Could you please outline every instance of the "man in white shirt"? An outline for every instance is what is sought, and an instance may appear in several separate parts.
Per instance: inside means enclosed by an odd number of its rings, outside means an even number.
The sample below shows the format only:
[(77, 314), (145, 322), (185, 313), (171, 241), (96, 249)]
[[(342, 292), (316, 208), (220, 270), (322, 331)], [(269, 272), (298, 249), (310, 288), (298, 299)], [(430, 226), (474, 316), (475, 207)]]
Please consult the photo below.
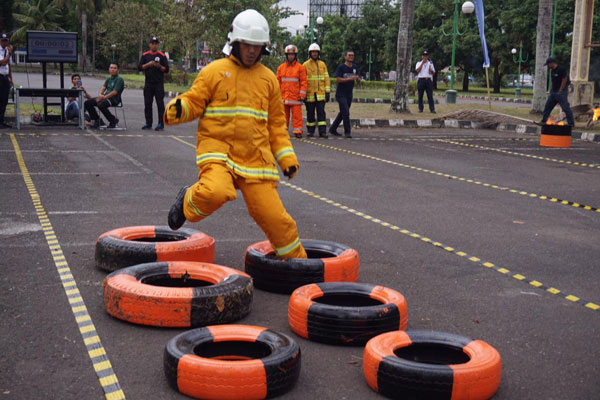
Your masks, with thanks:
[(5, 128), (10, 128), (11, 126), (5, 123), (4, 116), (9, 96), (10, 88), (12, 85), (12, 78), (10, 66), (10, 58), (12, 54), (13, 48), (9, 43), (9, 39), (8, 34), (2, 33), (0, 36), (0, 129)]
[(418, 92), (418, 102), (419, 112), (423, 112), (424, 107), (423, 102), (423, 94), (426, 90), (430, 112), (436, 114), (433, 97), (433, 77), (435, 70), (433, 63), (428, 58), (428, 51), (423, 51), (421, 61), (417, 62), (416, 67), (416, 71), (418, 74), (417, 86)]

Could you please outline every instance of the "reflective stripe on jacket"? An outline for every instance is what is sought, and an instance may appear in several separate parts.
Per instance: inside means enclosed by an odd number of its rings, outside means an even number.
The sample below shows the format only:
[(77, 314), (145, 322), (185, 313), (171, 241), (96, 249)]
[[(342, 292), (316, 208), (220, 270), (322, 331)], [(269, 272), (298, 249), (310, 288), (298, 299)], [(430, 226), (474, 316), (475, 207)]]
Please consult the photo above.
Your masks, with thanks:
[(311, 58), (302, 65), (306, 68), (307, 80), (308, 81), (307, 88), (307, 102), (314, 102), (316, 93), (316, 101), (325, 101), (325, 94), (330, 92), (330, 80), (326, 64), (320, 60), (314, 60)]
[(198, 75), (189, 91), (179, 96), (182, 101), (183, 110), (180, 122), (190, 121), (198, 118), (196, 153), (196, 162), (200, 169), (205, 163), (214, 162), (223, 163), (236, 175), (250, 179), (279, 181), (279, 173), (276, 163), (287, 157), (293, 157), (297, 164), (296, 156), (290, 142), (286, 126), (285, 115), (278, 82), (271, 70), (258, 62), (249, 68), (245, 67), (233, 56), (211, 62)]
[(276, 76), (281, 88), (281, 92), (284, 104), (290, 105), (297, 104), (302, 104), (301, 99), (306, 98), (307, 92), (307, 82), (306, 71), (303, 65), (294, 60), (291, 66), (287, 61), (283, 63), (278, 67)]

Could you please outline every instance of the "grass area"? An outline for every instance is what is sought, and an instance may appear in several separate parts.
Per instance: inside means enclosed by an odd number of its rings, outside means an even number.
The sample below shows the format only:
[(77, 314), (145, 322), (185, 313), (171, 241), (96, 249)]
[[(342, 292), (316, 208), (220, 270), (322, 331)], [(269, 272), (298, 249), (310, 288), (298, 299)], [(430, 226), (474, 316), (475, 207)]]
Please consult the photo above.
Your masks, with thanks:
[[(393, 90), (374, 88), (362, 88), (359, 86), (354, 88), (354, 98), (393, 98)], [(458, 96), (487, 96), (487, 88), (478, 87), (470, 85), (468, 93), (457, 89)], [(491, 97), (515, 97), (515, 89), (502, 88), (500, 93), (490, 93)], [(438, 89), (434, 93), (437, 95), (444, 96), (446, 91), (449, 87), (442, 83), (438, 83)], [(523, 89), (520, 98), (527, 99), (531, 99), (533, 95), (532, 89)], [(458, 88), (462, 88), (461, 84)]]
[[(38, 112), (43, 114), (43, 105), (35, 105), (35, 106), (30, 103), (20, 102), (20, 116), (31, 116), (34, 112)], [(10, 103), (7, 106), (5, 114), (6, 117), (15, 117), (16, 108), (14, 104)], [(48, 107), (48, 114), (52, 113), (60, 116), (60, 109), (52, 107)]]
[[(421, 119), (434, 119), (451, 112), (468, 109), (474, 109), (489, 110), (488, 105), (467, 103), (447, 104), (440, 104), (436, 105), (436, 110), (437, 114), (432, 114), (427, 111), (419, 114), (417, 104), (411, 104), (409, 107), (411, 114), (398, 114), (390, 111), (390, 104), (353, 103), (350, 110), (351, 118), (397, 119), (408, 119), (412, 120)], [(491, 111), (505, 114), (526, 119), (532, 121), (541, 119), (541, 115), (529, 115), (530, 107), (496, 106), (493, 105)], [(327, 118), (334, 118), (339, 111), (337, 103), (328, 103), (326, 107)], [(600, 125), (590, 129), (585, 129), (585, 123), (580, 122), (576, 122), (576, 128), (582, 130), (593, 132), (600, 132)], [(554, 111), (553, 115), (558, 115), (558, 111)]]
[[(119, 75), (124, 79), (127, 88), (140, 89), (144, 87), (145, 80), (145, 76), (143, 74), (129, 73), (124, 73)], [(196, 73), (189, 73), (188, 76), (188, 85), (179, 84), (175, 83), (165, 83), (164, 87), (165, 91), (178, 92), (184, 92), (188, 90), (196, 77)], [(108, 75), (104, 73), (93, 75), (100, 79), (105, 79)]]

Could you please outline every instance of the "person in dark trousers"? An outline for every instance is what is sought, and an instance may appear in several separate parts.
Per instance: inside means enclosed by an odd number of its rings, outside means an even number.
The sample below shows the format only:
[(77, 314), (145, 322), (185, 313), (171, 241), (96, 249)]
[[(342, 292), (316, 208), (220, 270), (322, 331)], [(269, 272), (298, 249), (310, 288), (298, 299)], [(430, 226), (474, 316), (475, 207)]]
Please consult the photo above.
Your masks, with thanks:
[(100, 90), (100, 93), (98, 97), (89, 99), (84, 103), (84, 108), (88, 113), (92, 123), (91, 128), (99, 128), (101, 124), (100, 117), (94, 107), (98, 107), (98, 108), (109, 122), (108, 128), (111, 129), (116, 127), (119, 121), (116, 117), (111, 114), (109, 107), (118, 105), (121, 101), (121, 95), (124, 89), (124, 82), (123, 78), (119, 76), (119, 69), (117, 63), (111, 63), (109, 67), (110, 76), (105, 82)]
[(354, 62), (354, 51), (347, 50), (345, 56), (345, 63), (340, 64), (335, 71), (335, 75), (337, 84), (336, 95), (336, 100), (338, 103), (340, 111), (332, 124), (329, 131), (333, 136), (341, 136), (337, 131), (338, 125), (343, 121), (345, 138), (351, 138), (350, 108), (352, 103), (354, 83), (360, 81), (358, 66)]
[(574, 126), (574, 117), (568, 101), (568, 86), (570, 81), (565, 69), (559, 66), (555, 58), (549, 57), (545, 63), (551, 70), (551, 88), (550, 93), (544, 108), (541, 124), (545, 124), (556, 104), (560, 104), (563, 111), (566, 115), (568, 125)]
[[(309, 59), (302, 65), (306, 68), (307, 84), (307, 95), (305, 103), (307, 114), (307, 137), (314, 137), (315, 130), (318, 126), (319, 137), (327, 138), (327, 126), (325, 105), (330, 99), (330, 80), (326, 64), (320, 58), (320, 47), (317, 43), (313, 43), (308, 47)], [(315, 122), (315, 110), (317, 115), (317, 119)]]
[(11, 128), (11, 126), (5, 123), (5, 112), (8, 102), (9, 95), (12, 84), (12, 76), (11, 72), (10, 59), (13, 52), (13, 47), (9, 43), (9, 39), (8, 34), (4, 33), (0, 35), (0, 129), (5, 128)]
[(145, 73), (144, 99), (145, 113), (145, 124), (142, 129), (152, 129), (152, 107), (153, 99), (156, 100), (158, 114), (157, 115), (158, 122), (155, 130), (158, 131), (165, 129), (162, 120), (165, 108), (164, 103), (164, 74), (169, 72), (169, 68), (167, 56), (162, 52), (158, 51), (159, 41), (157, 37), (152, 37), (149, 44), (149, 50), (143, 54), (140, 60), (138, 68)]
[(416, 71), (418, 74), (417, 86), (418, 94), (418, 104), (419, 112), (423, 112), (424, 107), (423, 102), (423, 95), (426, 91), (430, 112), (432, 113), (436, 113), (434, 104), (433, 93), (433, 77), (435, 70), (433, 62), (428, 59), (428, 51), (423, 51), (421, 61), (417, 62), (416, 67)]

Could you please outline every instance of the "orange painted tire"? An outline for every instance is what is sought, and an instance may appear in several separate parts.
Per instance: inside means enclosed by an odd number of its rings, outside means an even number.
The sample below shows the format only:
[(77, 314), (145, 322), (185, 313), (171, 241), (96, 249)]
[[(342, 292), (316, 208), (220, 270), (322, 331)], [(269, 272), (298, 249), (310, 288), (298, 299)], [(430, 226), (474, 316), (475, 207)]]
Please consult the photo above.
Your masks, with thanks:
[(305, 259), (296, 258), (284, 259), (276, 257), (273, 249), (269, 241), (265, 241), (253, 244), (246, 250), (245, 259), (245, 271), (252, 276), (256, 288), (271, 292), (289, 294), (299, 287), (311, 283), (340, 281), (353, 282), (358, 281), (360, 263), (359, 256), (357, 251), (339, 243), (317, 240), (300, 240), (309, 257)]
[(215, 242), (213, 238), (197, 230), (183, 228), (175, 231), (166, 226), (132, 226), (111, 230), (101, 235), (96, 242), (95, 256), (96, 266), (100, 269), (111, 272), (116, 270), (134, 265), (151, 262), (172, 261), (192, 261), (213, 263), (215, 259)]
[(205, 263), (174, 261), (175, 262), (147, 263), (121, 269), (108, 275), (103, 283), (105, 308), (109, 314), (119, 319), (136, 324), (164, 327), (194, 327), (232, 322), (241, 319), (249, 313), (253, 295), (253, 287), (251, 278), (243, 272), (230, 268), (213, 264)]
[(195, 329), (180, 334), (168, 342), (164, 354), (164, 368), (167, 379), (171, 387), (188, 396), (200, 399), (261, 399), (274, 397), (287, 392), (293, 388), (299, 376), (301, 364), (301, 351), (297, 343), (287, 335), (259, 327), (243, 325), (221, 325)]
[(501, 358), (497, 350), (485, 342), (458, 335), (440, 332), (416, 330), (389, 332), (371, 339), (366, 345), (363, 360), (363, 369), (367, 383), (375, 391), (389, 398), (473, 400), (482, 400), (491, 398), (496, 392), (499, 386), (501, 377)]
[(385, 332), (406, 329), (407, 323), (407, 305), (403, 295), (396, 291), (385, 287), (366, 283), (335, 282), (306, 285), (296, 289), (290, 297), (288, 313), (288, 319), (291, 329), (300, 336), (310, 340), (331, 344), (344, 345), (363, 345), (371, 338)]

